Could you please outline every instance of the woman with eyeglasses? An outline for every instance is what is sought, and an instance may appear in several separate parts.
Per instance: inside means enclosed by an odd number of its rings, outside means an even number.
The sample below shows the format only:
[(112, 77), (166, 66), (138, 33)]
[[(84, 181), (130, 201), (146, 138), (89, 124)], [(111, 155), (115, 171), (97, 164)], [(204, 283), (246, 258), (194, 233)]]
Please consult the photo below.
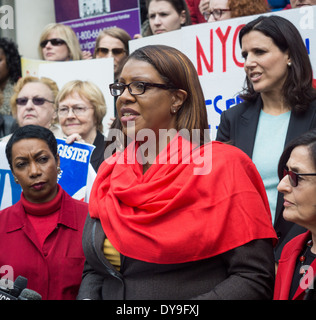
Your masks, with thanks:
[(281, 212), (283, 202), (281, 194), (277, 192), (278, 178), (276, 173), (278, 161), (284, 147), (287, 143), (304, 132), (316, 127), (316, 90), (312, 87), (313, 75), (312, 68), (305, 44), (297, 28), (289, 21), (281, 16), (262, 16), (250, 22), (240, 30), (239, 40), (244, 61), (244, 68), (246, 75), (245, 88), (241, 95), (245, 102), (222, 112), (216, 139), (220, 141), (229, 141), (244, 151), (252, 159), (261, 175), (267, 192), (273, 222), (279, 238), (278, 244), (276, 248), (276, 259), (278, 259), (283, 246), (289, 240), (300, 231), (295, 231), (296, 225), (283, 219)]
[(302, 230), (308, 230), (290, 241), (284, 246), (279, 263), (276, 280), (274, 296), (274, 300), (300, 300), (305, 298), (306, 292), (309, 288), (313, 287), (316, 268), (316, 180), (316, 130), (314, 129), (302, 135), (289, 143), (281, 155), (278, 167), (278, 173), (280, 180), (278, 187), (278, 191), (284, 195), (283, 210), (283, 215), (284, 219), (301, 226)]
[(269, 7), (266, 0), (209, 0), (209, 5), (207, 9), (204, 3), (203, 7), (201, 4), (201, 9), (205, 19), (209, 22), (213, 22), (233, 18), (246, 16), (264, 13), (269, 12)]
[[(268, 210), (268, 204), (262, 181), (251, 160), (238, 149), (227, 144), (210, 141), (204, 97), (195, 67), (189, 58), (175, 48), (161, 45), (153, 45), (138, 49), (130, 55), (117, 82), (110, 85), (111, 94), (117, 97), (116, 107), (123, 133), (130, 141), (125, 149), (117, 152), (101, 164), (92, 188), (89, 204), (89, 211), (83, 236), (83, 244), (86, 260), (78, 299), (140, 300), (197, 299), (272, 299), (274, 278), (273, 242), (276, 238)], [(257, 219), (252, 219), (255, 210)]]
[(114, 60), (114, 79), (116, 80), (121, 70), (122, 64), (126, 58), (129, 54), (129, 48), (128, 43), (131, 38), (129, 34), (124, 30), (118, 27), (115, 27), (102, 30), (97, 37), (94, 52), (93, 57), (97, 59), (102, 58), (107, 58), (112, 57)]
[(103, 134), (103, 126), (102, 121), (106, 113), (106, 103), (103, 95), (100, 89), (92, 82), (88, 81), (74, 80), (65, 84), (56, 97), (56, 102), (59, 121), (63, 134), (69, 138), (65, 141), (71, 143), (77, 141), (92, 144), (96, 147), (93, 152), (91, 157), (90, 162), (96, 172), (104, 159), (105, 141)]
[[(14, 87), (14, 92), (11, 98), (11, 108), (13, 117), (16, 119), (18, 126), (22, 127), (29, 124), (38, 125), (48, 128), (54, 133), (56, 137), (62, 137), (62, 132), (58, 124), (55, 100), (59, 90), (57, 85), (53, 80), (44, 77), (40, 78), (31, 76), (27, 76), (19, 79)], [(11, 135), (7, 135), (0, 140), (0, 141), (7, 142)]]
[(46, 26), (43, 31), (40, 37), (39, 46), (39, 54), (41, 59), (51, 61), (66, 61), (87, 59), (91, 59), (91, 54), (87, 51), (82, 52), (80, 46), (78, 39), (75, 34), (71, 27), (62, 24), (56, 23), (51, 23)]

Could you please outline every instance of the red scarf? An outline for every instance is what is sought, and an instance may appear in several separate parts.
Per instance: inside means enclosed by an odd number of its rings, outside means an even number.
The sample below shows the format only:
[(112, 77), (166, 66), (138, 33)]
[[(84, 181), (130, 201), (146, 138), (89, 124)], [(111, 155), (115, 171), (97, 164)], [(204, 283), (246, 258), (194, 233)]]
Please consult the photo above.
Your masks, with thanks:
[[(147, 262), (164, 264), (181, 263), (204, 259), (220, 254), (256, 239), (276, 238), (272, 223), (268, 202), (262, 181), (252, 161), (240, 149), (218, 142), (213, 142), (192, 151), (189, 158), (186, 151), (192, 147), (191, 143), (177, 135), (161, 154), (167, 155), (168, 164), (152, 164), (144, 175), (143, 166), (137, 162), (128, 164), (131, 154), (134, 158), (138, 148), (133, 142), (124, 151), (103, 162), (99, 170), (91, 192), (89, 208), (91, 217), (100, 219), (105, 233), (112, 244), (119, 252), (129, 257)], [(210, 174), (199, 175), (195, 170), (199, 167), (196, 163), (200, 153), (204, 161), (212, 166)], [(174, 157), (179, 155), (179, 164), (172, 164)]]

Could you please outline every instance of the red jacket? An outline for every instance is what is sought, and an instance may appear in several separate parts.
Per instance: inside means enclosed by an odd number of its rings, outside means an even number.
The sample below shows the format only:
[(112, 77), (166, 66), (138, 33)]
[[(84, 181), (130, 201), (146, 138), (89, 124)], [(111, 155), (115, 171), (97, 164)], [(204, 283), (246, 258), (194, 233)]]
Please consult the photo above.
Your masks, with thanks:
[[(82, 272), (85, 259), (82, 247), (82, 233), (85, 221), (88, 211), (88, 204), (71, 198), (64, 190), (63, 193), (61, 203), (60, 212), (55, 229), (46, 239), (44, 245), (41, 247), (35, 231), (26, 214), (23, 206), (21, 200), (12, 206), (0, 211), (0, 267), (4, 265), (12, 266), (15, 280), (20, 275), (28, 279), (28, 283), (27, 288), (35, 291), (41, 294), (43, 300), (62, 300), (75, 299), (77, 295), (81, 281)], [(49, 247), (49, 251), (45, 249)]]
[(192, 24), (196, 24), (203, 23), (207, 22), (204, 18), (199, 9), (199, 6), (200, 0), (186, 0), (187, 5), (189, 9), (191, 18)]
[[(276, 278), (274, 294), (274, 300), (288, 300), (294, 271), (295, 269), (297, 259), (306, 245), (307, 240), (312, 236), (309, 231), (306, 232), (297, 236), (290, 241), (284, 246), (279, 262)], [(313, 282), (314, 276), (314, 271), (316, 271), (316, 258), (310, 266), (306, 275), (306, 284), (308, 279)], [(305, 290), (299, 286), (292, 300), (302, 300), (305, 294)]]

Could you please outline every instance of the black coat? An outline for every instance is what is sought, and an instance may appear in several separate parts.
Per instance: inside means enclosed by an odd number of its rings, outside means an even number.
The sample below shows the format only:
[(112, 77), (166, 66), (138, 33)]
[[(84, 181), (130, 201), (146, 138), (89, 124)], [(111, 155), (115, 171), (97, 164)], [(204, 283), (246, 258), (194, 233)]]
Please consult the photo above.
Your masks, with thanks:
[[(218, 128), (216, 140), (225, 142), (229, 141), (233, 145), (241, 149), (251, 158), (253, 151), (259, 118), (260, 112), (262, 108), (262, 101), (259, 97), (254, 104), (248, 102), (244, 102), (225, 111), (221, 114), (221, 118), (219, 128)], [(283, 211), (283, 195), (279, 192), (277, 202), (275, 219), (274, 223), (274, 227), (277, 233), (279, 240), (278, 244), (275, 249), (276, 259), (279, 259), (283, 246), (290, 240), (297, 235), (307, 230), (295, 224), (284, 220), (282, 213)], [(297, 115), (292, 112), (290, 118), (289, 124), (284, 146), (286, 146), (290, 141), (304, 133), (316, 127), (316, 99), (310, 105), (309, 109), (303, 115)]]
[(137, 260), (121, 255), (121, 268), (119, 273), (103, 255), (103, 247), (105, 236), (99, 219), (92, 219), (88, 214), (83, 234), (83, 247), (86, 260), (84, 268), (82, 281), (77, 299), (110, 300), (159, 300), (192, 299), (272, 299), (274, 283), (274, 265), (272, 239), (256, 240), (217, 256), (199, 261), (175, 264), (155, 264)]
[(99, 167), (103, 161), (104, 159), (105, 146), (106, 144), (105, 138), (103, 134), (101, 132), (97, 131), (97, 134), (93, 144), (95, 147), (91, 156), (90, 162), (95, 171), (97, 172)]

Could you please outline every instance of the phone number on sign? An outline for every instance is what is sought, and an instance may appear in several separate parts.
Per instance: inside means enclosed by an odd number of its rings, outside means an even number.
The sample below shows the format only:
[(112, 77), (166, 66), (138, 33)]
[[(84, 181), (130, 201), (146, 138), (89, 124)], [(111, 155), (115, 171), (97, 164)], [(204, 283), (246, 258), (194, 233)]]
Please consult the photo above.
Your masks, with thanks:
[(76, 32), (76, 35), (79, 40), (85, 40), (96, 39), (99, 34), (99, 32), (103, 30), (102, 27), (101, 29), (89, 30), (82, 31), (80, 32)]

